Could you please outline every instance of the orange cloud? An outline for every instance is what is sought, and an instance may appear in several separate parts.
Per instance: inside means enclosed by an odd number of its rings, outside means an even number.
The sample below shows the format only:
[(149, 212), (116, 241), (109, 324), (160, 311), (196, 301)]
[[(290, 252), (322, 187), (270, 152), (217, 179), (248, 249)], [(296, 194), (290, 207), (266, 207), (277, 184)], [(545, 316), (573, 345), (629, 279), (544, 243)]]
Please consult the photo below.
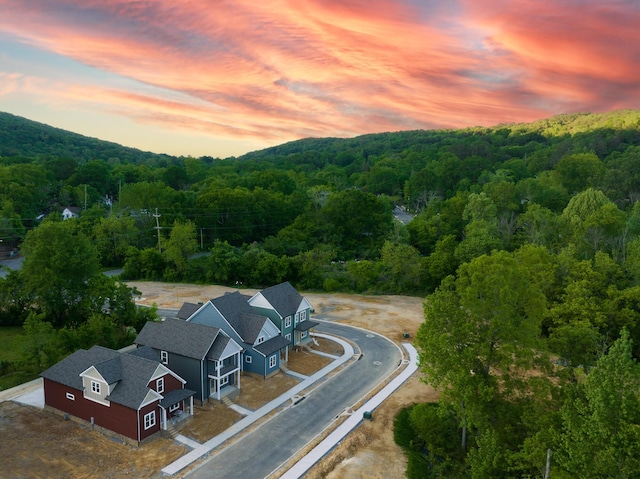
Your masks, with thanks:
[(33, 46), (76, 61), (112, 75), (113, 85), (90, 78), (78, 78), (50, 93), (147, 124), (201, 131), (227, 138), (254, 138), (272, 142), (308, 136), (350, 136), (363, 133), (418, 128), (451, 127), (531, 120), (559, 112), (637, 107), (640, 49), (635, 31), (640, 13), (632, 2), (497, 0), (486, 2), (463, 0), (457, 2), (377, 0), (229, 0), (212, 3), (205, 0), (138, 0), (60, 0), (54, 4), (45, 0), (1, 0), (0, 32)]

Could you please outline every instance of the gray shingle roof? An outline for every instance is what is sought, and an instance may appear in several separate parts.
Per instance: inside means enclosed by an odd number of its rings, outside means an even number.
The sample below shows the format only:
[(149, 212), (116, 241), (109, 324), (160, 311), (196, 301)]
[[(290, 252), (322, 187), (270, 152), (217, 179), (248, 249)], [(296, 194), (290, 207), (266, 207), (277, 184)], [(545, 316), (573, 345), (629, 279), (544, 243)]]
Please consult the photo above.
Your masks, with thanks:
[(215, 340), (212, 347), (207, 355), (207, 359), (215, 360), (219, 360), (227, 345), (231, 340), (230, 338), (226, 336), (221, 334)]
[(176, 318), (183, 320), (187, 320), (190, 317), (203, 305), (185, 302), (181, 307), (177, 314), (176, 313)]
[(60, 383), (78, 390), (83, 390), (81, 373), (93, 366), (97, 369), (110, 384), (117, 383), (112, 392), (106, 399), (133, 409), (138, 409), (150, 390), (148, 384), (160, 363), (134, 354), (121, 353), (101, 346), (95, 346), (88, 350), (79, 350), (69, 356), (43, 372), (41, 376), (47, 379)]
[(280, 315), (283, 318), (294, 315), (297, 311), (303, 298), (289, 282), (284, 282), (261, 291), (262, 296), (267, 300)]
[(313, 321), (307, 320), (302, 322), (301, 322), (293, 328), (296, 330), (301, 331), (306, 331), (316, 326), (320, 323)]
[(188, 389), (176, 389), (166, 394), (160, 402), (160, 406), (166, 409), (178, 403), (183, 400), (195, 395), (197, 391), (193, 391)]
[(258, 345), (254, 346), (255, 350), (266, 356), (270, 355), (291, 344), (291, 342), (282, 336), (278, 335)]
[(180, 320), (167, 318), (164, 322), (147, 322), (136, 338), (135, 344), (149, 346), (157, 350), (162, 350), (182, 356), (201, 360), (206, 356), (214, 342), (220, 331), (219, 328)]
[(92, 366), (114, 358), (121, 354), (110, 349), (98, 346), (94, 346), (89, 350), (80, 349), (41, 373), (42, 377), (79, 390), (83, 390), (82, 378), (78, 375)]
[(115, 358), (102, 362), (96, 365), (95, 366), (98, 371), (108, 384), (113, 384), (122, 379), (122, 372), (121, 361), (120, 357), (115, 357)]
[(120, 359), (122, 371), (122, 378), (115, 387), (112, 392), (106, 399), (133, 409), (138, 409), (146, 397), (149, 392), (148, 384), (160, 363), (128, 354), (121, 354)]
[(211, 300), (210, 301), (240, 336), (245, 343), (250, 344), (254, 344), (268, 317), (257, 315), (247, 301), (251, 298), (238, 292), (233, 292)]

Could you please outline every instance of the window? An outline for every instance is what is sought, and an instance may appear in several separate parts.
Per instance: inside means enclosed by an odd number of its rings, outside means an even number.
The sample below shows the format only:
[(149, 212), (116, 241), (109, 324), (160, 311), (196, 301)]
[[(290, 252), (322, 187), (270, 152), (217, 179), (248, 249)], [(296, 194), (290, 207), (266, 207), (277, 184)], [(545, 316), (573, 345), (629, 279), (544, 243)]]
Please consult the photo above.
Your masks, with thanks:
[(291, 333), (289, 333), (285, 335), (285, 337), (290, 343), (291, 341)]
[(269, 368), (274, 368), (276, 365), (276, 361), (277, 357), (276, 355), (272, 355), (269, 359)]
[(91, 391), (96, 394), (101, 394), (101, 384), (95, 381), (91, 381)]
[(152, 427), (155, 426), (156, 422), (156, 417), (155, 410), (144, 415), (144, 429), (147, 430)]
[(156, 382), (156, 391), (159, 393), (163, 393), (164, 391), (164, 378), (158, 378)]
[(301, 334), (301, 339), (306, 338), (308, 333), (307, 331), (303, 331)]
[(306, 310), (304, 310), (299, 313), (300, 315), (300, 322), (302, 322), (306, 320)]
[(285, 328), (287, 328), (291, 327), (291, 316), (289, 316), (285, 318)]
[(248, 363), (252, 363), (252, 357), (247, 355), (246, 357), (245, 355), (245, 362)]
[(259, 336), (257, 339), (256, 344), (260, 344), (264, 342), (264, 336)]
[(221, 386), (225, 385), (229, 383), (229, 378), (230, 377), (226, 376), (220, 379), (220, 386)]
[(169, 407), (169, 412), (173, 412), (179, 409), (180, 406), (179, 403), (177, 403)]
[(297, 312), (295, 316), (294, 324), (297, 325), (298, 323), (299, 318)]
[(162, 364), (168, 364), (168, 352), (166, 351), (161, 351), (160, 356), (161, 354), (161, 360)]
[(67, 392), (66, 394), (66, 398), (73, 401), (74, 399), (75, 401), (75, 395), (71, 393)]

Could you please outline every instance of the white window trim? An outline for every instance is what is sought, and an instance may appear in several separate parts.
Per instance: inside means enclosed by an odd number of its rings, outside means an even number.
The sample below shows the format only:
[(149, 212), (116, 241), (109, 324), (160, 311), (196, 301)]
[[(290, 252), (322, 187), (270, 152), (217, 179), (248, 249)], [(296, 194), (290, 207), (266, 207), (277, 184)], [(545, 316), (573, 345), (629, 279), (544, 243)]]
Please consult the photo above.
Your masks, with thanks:
[(160, 352), (161, 358), (161, 363), (167, 365), (168, 363), (168, 352), (166, 351), (162, 351)]
[(302, 310), (301, 312), (300, 310), (300, 322), (302, 322), (306, 320), (307, 318), (307, 312), (306, 310)]
[(97, 381), (91, 380), (90, 384), (91, 390), (91, 392), (96, 394), (101, 395), (101, 383)]
[(66, 399), (74, 401), (75, 399), (75, 395), (69, 392), (66, 392)]
[(291, 333), (289, 333), (285, 335), (285, 339), (288, 339), (286, 340), (291, 341)]
[(152, 411), (144, 415), (144, 429), (147, 430), (156, 425), (156, 416), (155, 411)]
[(245, 362), (249, 364), (252, 363), (252, 357), (248, 355), (246, 356), (245, 357)]
[(301, 334), (301, 339), (306, 338), (307, 336), (307, 331), (303, 331)]
[(173, 412), (179, 409), (180, 405), (181, 404), (177, 403), (169, 407), (169, 412)]
[(291, 316), (287, 316), (285, 319), (285, 323), (284, 327), (287, 328), (291, 327)]
[(257, 338), (256, 344), (260, 344), (264, 342), (265, 338), (262, 335)]
[(229, 376), (225, 376), (221, 378), (220, 381), (219, 385), (220, 387), (229, 383)]
[(163, 377), (156, 379), (156, 392), (161, 393), (165, 392), (164, 391), (164, 377)]
[(276, 355), (273, 355), (269, 357), (269, 368), (271, 369), (275, 367), (276, 365), (276, 359), (277, 359)]

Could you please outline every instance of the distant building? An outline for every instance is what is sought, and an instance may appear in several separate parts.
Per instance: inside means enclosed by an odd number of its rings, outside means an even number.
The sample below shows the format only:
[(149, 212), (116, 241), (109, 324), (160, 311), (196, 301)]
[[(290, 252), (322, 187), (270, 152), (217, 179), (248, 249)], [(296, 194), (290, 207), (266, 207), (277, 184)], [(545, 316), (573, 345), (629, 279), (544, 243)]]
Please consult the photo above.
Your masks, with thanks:
[(62, 212), (62, 219), (65, 220), (73, 218), (78, 218), (80, 214), (81, 210), (81, 208), (77, 207), (66, 207)]

